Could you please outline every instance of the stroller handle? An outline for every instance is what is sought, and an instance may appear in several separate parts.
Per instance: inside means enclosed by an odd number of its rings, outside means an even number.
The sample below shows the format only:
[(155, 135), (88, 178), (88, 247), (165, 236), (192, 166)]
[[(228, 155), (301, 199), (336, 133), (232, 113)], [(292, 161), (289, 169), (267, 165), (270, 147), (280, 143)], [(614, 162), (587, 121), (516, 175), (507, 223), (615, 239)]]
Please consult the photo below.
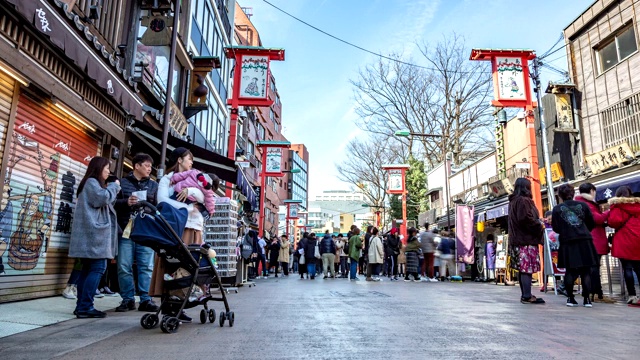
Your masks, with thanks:
[(141, 201), (143, 200), (139, 201), (134, 205), (133, 204), (133, 208), (137, 210), (137, 209), (148, 208), (152, 212), (154, 213), (158, 211), (156, 207), (150, 203), (146, 201)]

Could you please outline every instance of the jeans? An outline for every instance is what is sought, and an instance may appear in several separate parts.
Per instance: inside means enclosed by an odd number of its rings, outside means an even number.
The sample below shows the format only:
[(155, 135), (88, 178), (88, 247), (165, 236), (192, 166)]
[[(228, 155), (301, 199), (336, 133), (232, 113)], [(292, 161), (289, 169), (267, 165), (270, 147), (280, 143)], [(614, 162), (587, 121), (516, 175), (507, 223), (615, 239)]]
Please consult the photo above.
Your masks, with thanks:
[(315, 261), (310, 261), (307, 265), (308, 273), (309, 273), (311, 278), (315, 278), (316, 266), (316, 265)]
[(81, 270), (73, 269), (69, 277), (69, 279), (67, 283), (67, 285), (77, 285), (78, 282), (81, 275)]
[(350, 261), (350, 279), (356, 279), (357, 272), (358, 268), (358, 260), (351, 258)]
[(324, 253), (323, 255), (322, 253), (323, 273), (325, 278), (330, 271), (331, 277), (335, 277), (334, 263), (335, 261), (335, 254), (331, 253)]
[(340, 271), (342, 276), (345, 277), (346, 277), (349, 270), (348, 261), (348, 257), (346, 256), (341, 256), (340, 259)]
[(262, 275), (263, 277), (267, 277), (268, 275), (268, 270), (266, 260), (266, 258), (264, 254), (259, 254), (258, 256), (258, 260), (261, 265), (262, 269)]
[(597, 265), (596, 265), (592, 267), (591, 276), (591, 289), (593, 294), (602, 294), (602, 289), (600, 273), (600, 268), (602, 255), (597, 254), (597, 259)]
[(633, 273), (635, 272), (637, 277), (640, 278), (640, 260), (628, 260), (620, 259), (624, 271), (624, 275), (625, 283), (627, 288), (628, 296), (636, 296), (636, 293)]
[(139, 245), (127, 238), (120, 238), (118, 250), (117, 265), (118, 280), (120, 288), (120, 295), (124, 301), (135, 301), (134, 294), (135, 296), (133, 269), (133, 263), (135, 259), (137, 270), (137, 285), (141, 303), (150, 300), (149, 291), (153, 268), (154, 252), (151, 248)]
[(81, 313), (94, 309), (93, 302), (100, 280), (106, 269), (107, 263), (107, 259), (82, 259), (83, 265), (81, 273), (77, 283), (78, 297), (76, 307), (76, 312)]

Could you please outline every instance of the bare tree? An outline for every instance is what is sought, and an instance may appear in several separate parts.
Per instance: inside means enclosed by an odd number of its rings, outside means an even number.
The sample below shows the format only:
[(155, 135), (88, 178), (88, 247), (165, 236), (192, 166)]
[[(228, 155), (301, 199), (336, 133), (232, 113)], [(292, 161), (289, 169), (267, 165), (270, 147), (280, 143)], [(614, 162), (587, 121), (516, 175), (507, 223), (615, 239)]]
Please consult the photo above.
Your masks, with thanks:
[(358, 104), (357, 112), (360, 118), (357, 123), (359, 127), (368, 132), (391, 137), (396, 130), (408, 129), (410, 132), (439, 135), (439, 137), (421, 137), (414, 139), (421, 146), (414, 149), (411, 139), (399, 139), (408, 148), (410, 153), (423, 156), (427, 165), (432, 167), (442, 161), (448, 152), (453, 152), (457, 163), (479, 152), (490, 149), (493, 145), (491, 127), (493, 123), (490, 104), (492, 94), (490, 70), (485, 62), (472, 62), (468, 60), (469, 50), (465, 47), (463, 38), (455, 34), (445, 38), (432, 48), (425, 44), (419, 46), (426, 65), (421, 67), (411, 65), (411, 59), (403, 61), (396, 55), (396, 61), (382, 59), (360, 71), (358, 79), (353, 81), (355, 99)]
[(387, 195), (386, 193), (388, 178), (387, 171), (381, 169), (381, 165), (403, 161), (408, 157), (408, 153), (405, 147), (398, 143), (394, 144), (386, 138), (373, 136), (362, 140), (357, 138), (350, 141), (347, 146), (345, 152), (349, 156), (346, 156), (342, 163), (336, 165), (339, 173), (338, 178), (342, 181), (351, 184), (362, 191), (369, 204), (380, 206), (384, 204)]

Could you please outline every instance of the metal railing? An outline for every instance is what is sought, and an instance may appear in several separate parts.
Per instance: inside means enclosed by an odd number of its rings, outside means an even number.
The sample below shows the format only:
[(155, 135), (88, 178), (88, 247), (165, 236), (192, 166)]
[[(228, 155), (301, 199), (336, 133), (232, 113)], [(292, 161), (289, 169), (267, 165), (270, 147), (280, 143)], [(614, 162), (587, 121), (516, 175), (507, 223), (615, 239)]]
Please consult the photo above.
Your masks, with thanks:
[(640, 92), (628, 98), (617, 103), (609, 108), (601, 111), (601, 119), (603, 130), (603, 146), (605, 149), (626, 142), (634, 152), (640, 150)]

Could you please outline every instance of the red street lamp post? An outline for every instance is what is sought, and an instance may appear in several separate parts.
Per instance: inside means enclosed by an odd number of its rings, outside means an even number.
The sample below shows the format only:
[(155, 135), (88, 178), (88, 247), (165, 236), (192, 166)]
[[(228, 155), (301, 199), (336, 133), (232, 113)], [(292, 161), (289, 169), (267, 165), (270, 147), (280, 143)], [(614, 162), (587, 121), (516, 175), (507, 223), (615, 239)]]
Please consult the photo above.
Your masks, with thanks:
[[(275, 101), (269, 98), (270, 61), (284, 61), (285, 49), (273, 49), (260, 47), (246, 46), (230, 46), (225, 48), (225, 53), (226, 57), (235, 59), (234, 80), (232, 95), (227, 104), (231, 106), (230, 125), (230, 133), (228, 143), (228, 158), (235, 160), (236, 154), (237, 120), (240, 106), (270, 107)], [(232, 189), (227, 187), (226, 194), (227, 198), (232, 196)]]
[(289, 233), (289, 220), (295, 220), (299, 219), (298, 212), (299, 203), (300, 205), (302, 202), (302, 200), (285, 200), (284, 203), (285, 203), (287, 207), (287, 211), (285, 221), (285, 232), (288, 239)]
[(404, 237), (403, 243), (407, 241), (407, 213), (406, 209), (407, 205), (407, 192), (405, 184), (406, 176), (406, 172), (411, 166), (407, 164), (387, 164), (380, 167), (385, 170), (388, 170), (389, 176), (387, 194), (398, 194), (402, 196), (402, 223), (400, 227), (400, 232)]
[(266, 198), (265, 199), (266, 189), (266, 177), (282, 177), (287, 171), (282, 171), (282, 163), (283, 151), (290, 148), (290, 142), (286, 141), (258, 141), (257, 145), (262, 151), (262, 159), (261, 182), (260, 194), (259, 215), (259, 236), (264, 236), (264, 222)]

